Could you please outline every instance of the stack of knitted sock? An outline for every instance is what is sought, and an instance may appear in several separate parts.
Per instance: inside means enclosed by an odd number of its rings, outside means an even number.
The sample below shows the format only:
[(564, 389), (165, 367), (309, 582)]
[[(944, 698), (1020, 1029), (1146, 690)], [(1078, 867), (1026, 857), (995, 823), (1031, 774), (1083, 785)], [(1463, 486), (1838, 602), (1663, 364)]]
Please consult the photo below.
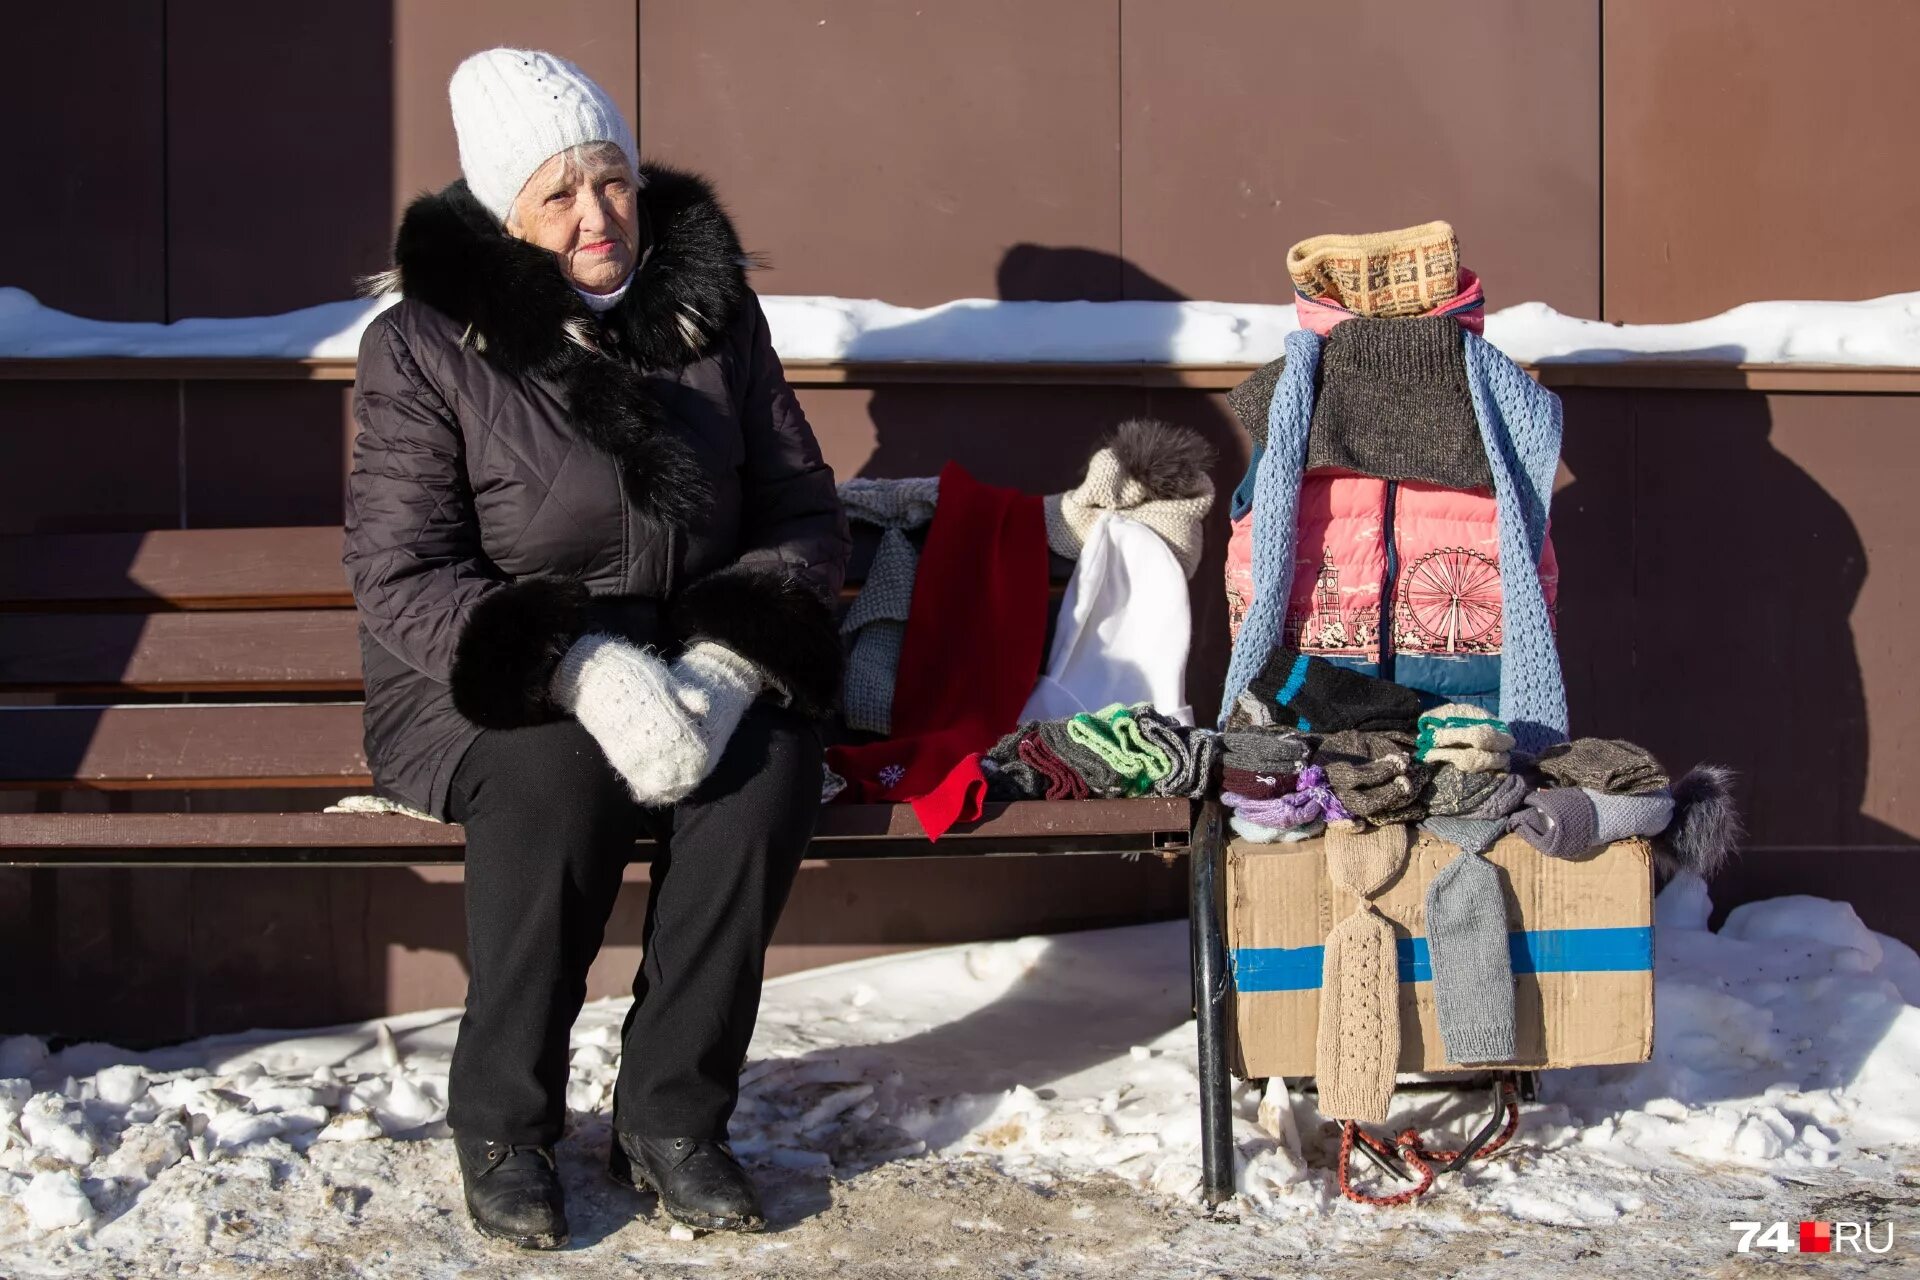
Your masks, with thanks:
[(1505, 723), (1488, 711), (1466, 704), (1446, 704), (1418, 716), (1416, 748), (1420, 759), (1433, 765), (1448, 764), (1466, 773), (1499, 773), (1509, 770), (1515, 740)]
[(989, 796), (995, 800), (1121, 798), (1150, 795), (1199, 799), (1212, 793), (1219, 769), (1220, 737), (1212, 731), (1183, 724), (1144, 705), (1129, 708), (1118, 704), (1093, 714), (1080, 714), (1064, 720), (1028, 722), (1003, 738), (985, 756)]
[(1672, 823), (1674, 808), (1669, 779), (1656, 760), (1642, 748), (1624, 741), (1587, 738), (1549, 748), (1536, 763), (1539, 771), (1557, 785), (1529, 794), (1524, 807), (1509, 817), (1509, 826), (1545, 855), (1570, 859), (1618, 840), (1659, 835)]
[(1417, 758), (1414, 735), (1400, 730), (1367, 731), (1352, 729), (1329, 734), (1321, 739), (1313, 759), (1325, 768), (1328, 781), (1347, 813), (1376, 826), (1418, 822), (1427, 815), (1421, 799), (1435, 768)]
[(1320, 766), (1307, 766), (1297, 776), (1290, 789), (1265, 795), (1223, 792), (1221, 799), (1232, 811), (1229, 822), (1236, 834), (1253, 843), (1269, 843), (1307, 839), (1323, 833), (1327, 822), (1348, 820), (1351, 816), (1326, 782), (1325, 772)]

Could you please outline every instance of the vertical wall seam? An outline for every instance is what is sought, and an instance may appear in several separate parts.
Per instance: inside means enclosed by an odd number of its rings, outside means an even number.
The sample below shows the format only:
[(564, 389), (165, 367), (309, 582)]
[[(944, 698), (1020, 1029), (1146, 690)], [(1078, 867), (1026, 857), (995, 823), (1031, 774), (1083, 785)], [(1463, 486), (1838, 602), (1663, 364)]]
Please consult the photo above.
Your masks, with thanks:
[(170, 36), (168, 0), (158, 0), (160, 8), (159, 88), (160, 156), (161, 163), (160, 186), (160, 227), (161, 235), (160, 256), (162, 295), (161, 300), (162, 322), (173, 321), (171, 285), (170, 170), (170, 111), (169, 60)]
[(1607, 27), (1606, 0), (1597, 0), (1596, 12), (1598, 24), (1596, 57), (1597, 143), (1597, 271), (1596, 294), (1598, 312), (1597, 319), (1609, 319), (1606, 296), (1607, 282), (1606, 113), (1606, 83), (1605, 76)]
[(1116, 222), (1116, 278), (1113, 296), (1126, 301), (1127, 270), (1125, 159), (1124, 144), (1126, 103), (1125, 90), (1124, 36), (1125, 0), (1115, 0), (1116, 59), (1115, 72), (1116, 132), (1116, 156), (1115, 218)]

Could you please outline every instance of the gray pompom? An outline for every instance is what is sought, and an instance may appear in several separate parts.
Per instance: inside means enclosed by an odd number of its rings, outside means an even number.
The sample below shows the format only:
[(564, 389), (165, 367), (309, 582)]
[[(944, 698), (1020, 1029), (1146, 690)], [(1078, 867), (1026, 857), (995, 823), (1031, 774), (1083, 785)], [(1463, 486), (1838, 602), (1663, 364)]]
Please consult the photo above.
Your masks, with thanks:
[(1674, 815), (1668, 829), (1652, 841), (1657, 864), (1668, 876), (1687, 870), (1710, 881), (1738, 851), (1746, 832), (1733, 793), (1735, 771), (1721, 766), (1698, 765), (1673, 785)]
[(1135, 419), (1121, 423), (1107, 444), (1126, 473), (1141, 484), (1153, 498), (1169, 499), (1190, 497), (1205, 491), (1208, 472), (1215, 458), (1215, 450), (1194, 430), (1151, 419)]

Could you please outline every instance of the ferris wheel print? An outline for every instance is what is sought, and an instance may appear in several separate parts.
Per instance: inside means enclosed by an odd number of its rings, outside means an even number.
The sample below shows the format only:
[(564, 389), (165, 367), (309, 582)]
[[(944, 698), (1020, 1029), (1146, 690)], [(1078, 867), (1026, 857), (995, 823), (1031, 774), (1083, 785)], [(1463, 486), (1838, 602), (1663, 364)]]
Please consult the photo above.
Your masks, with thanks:
[(1445, 652), (1496, 650), (1501, 641), (1502, 597), (1498, 564), (1491, 556), (1458, 547), (1437, 549), (1415, 560), (1400, 577), (1400, 609), (1403, 631), (1409, 633), (1401, 643), (1415, 642), (1417, 648)]

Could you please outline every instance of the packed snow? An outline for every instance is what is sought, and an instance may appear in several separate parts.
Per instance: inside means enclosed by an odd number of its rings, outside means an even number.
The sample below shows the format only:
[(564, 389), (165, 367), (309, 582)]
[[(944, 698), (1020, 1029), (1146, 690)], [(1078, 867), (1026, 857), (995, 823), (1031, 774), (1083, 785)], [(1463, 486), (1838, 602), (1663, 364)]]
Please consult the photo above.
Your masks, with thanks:
[[(1292, 306), (1206, 301), (1024, 302), (966, 298), (919, 310), (874, 300), (813, 296), (765, 296), (763, 301), (778, 352), (786, 360), (1228, 364), (1260, 364), (1275, 357), (1297, 322)], [(1541, 302), (1525, 302), (1488, 315), (1485, 336), (1522, 363), (1602, 363), (1655, 358), (1689, 361), (1920, 367), (1920, 292), (1863, 301), (1775, 301), (1748, 303), (1715, 317), (1679, 324), (1620, 325), (1563, 315)], [(54, 310), (19, 288), (0, 288), (0, 358), (132, 357), (353, 358), (362, 331), (395, 297), (332, 303), (274, 316), (184, 319), (169, 324), (91, 320)]]
[[(1277, 1257), (1314, 1255), (1351, 1245), (1440, 1258), (1470, 1231), (1491, 1275), (1517, 1275), (1572, 1240), (1601, 1260), (1613, 1244), (1686, 1250), (1670, 1233), (1680, 1223), (1706, 1258), (1730, 1253), (1727, 1220), (1844, 1216), (1849, 1203), (1899, 1224), (1897, 1251), (1911, 1256), (1920, 1162), (1920, 959), (1908, 946), (1866, 928), (1848, 904), (1798, 896), (1741, 906), (1713, 933), (1705, 886), (1686, 876), (1664, 889), (1656, 908), (1656, 1034), (1650, 1063), (1547, 1073), (1510, 1149), (1448, 1177), (1416, 1208), (1368, 1209), (1340, 1199), (1332, 1166), (1338, 1133), (1281, 1082), (1235, 1089), (1238, 1201), (1214, 1215), (1201, 1208), (1198, 1093), (1182, 922), (955, 947), (812, 971), (768, 983), (734, 1125), (735, 1148), (769, 1190), (773, 1233), (692, 1244), (599, 1176), (624, 1001), (592, 1003), (573, 1028), (567, 1175), (582, 1263), (616, 1249), (628, 1260), (785, 1258), (767, 1274), (829, 1274), (852, 1257), (845, 1233), (935, 1207), (953, 1239), (990, 1239), (994, 1214), (1032, 1216), (1025, 1233), (1075, 1239), (1078, 1258), (1121, 1256), (1137, 1275), (1185, 1274), (1182, 1249), (1238, 1256), (1237, 1274)], [(453, 1252), (483, 1248), (465, 1224), (443, 1118), (457, 1011), (430, 1011), (311, 1033), (227, 1035), (142, 1054), (86, 1043), (53, 1052), (31, 1036), (0, 1041), (0, 1253), (13, 1277), (105, 1269), (155, 1275), (219, 1260), (307, 1275), (313, 1258), (377, 1248), (387, 1274), (453, 1274)], [(1402, 1091), (1395, 1114), (1440, 1142), (1477, 1124), (1479, 1097)], [(1083, 1274), (1053, 1255), (1029, 1274)], [(1624, 1276), (1651, 1256), (1618, 1258)], [(1362, 1248), (1353, 1275), (1379, 1263)], [(911, 1254), (921, 1241), (884, 1237)]]

